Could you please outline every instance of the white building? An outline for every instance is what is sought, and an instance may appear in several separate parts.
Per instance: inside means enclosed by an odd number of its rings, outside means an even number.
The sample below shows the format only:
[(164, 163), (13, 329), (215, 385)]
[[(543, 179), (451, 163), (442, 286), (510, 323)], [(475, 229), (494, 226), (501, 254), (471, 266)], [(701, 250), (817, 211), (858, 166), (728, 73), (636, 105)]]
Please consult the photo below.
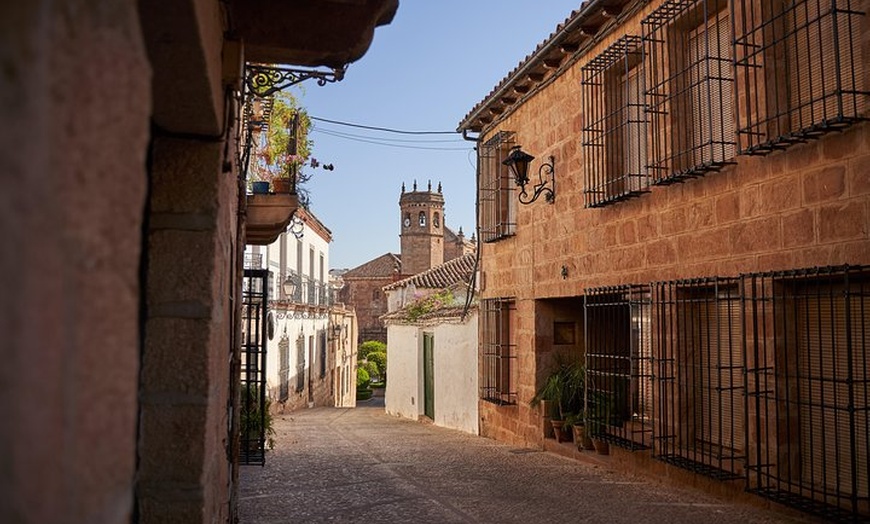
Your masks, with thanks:
[(289, 228), (273, 243), (267, 246), (246, 246), (246, 268), (261, 268), (269, 271), (267, 330), (266, 383), (273, 410), (281, 412), (319, 405), (353, 407), (355, 398), (356, 318), (352, 310), (334, 302), (337, 289), (332, 285), (328, 270), (331, 233), (310, 211), (300, 208)]
[(382, 317), (387, 327), (388, 348), (385, 408), (387, 413), (415, 420), (423, 416), (430, 418), (437, 425), (478, 435), (478, 348), (477, 344), (478, 312), (476, 303), (466, 305), (468, 283), (474, 270), (474, 254), (468, 254), (383, 288), (387, 295), (389, 312)]

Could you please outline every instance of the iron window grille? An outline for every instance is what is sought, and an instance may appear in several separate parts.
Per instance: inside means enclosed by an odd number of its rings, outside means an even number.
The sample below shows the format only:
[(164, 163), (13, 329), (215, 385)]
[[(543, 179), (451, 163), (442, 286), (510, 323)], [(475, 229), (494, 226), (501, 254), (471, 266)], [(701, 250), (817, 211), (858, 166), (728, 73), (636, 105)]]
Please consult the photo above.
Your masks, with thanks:
[(582, 90), (585, 124), (582, 131), (582, 143), (586, 159), (584, 196), (586, 207), (602, 207), (649, 191), (649, 178), (647, 174), (647, 115), (644, 99), (645, 82), (643, 68), (641, 37), (627, 34), (610, 46), (582, 68)]
[(868, 486), (870, 385), (870, 267), (838, 267), (750, 275), (745, 277), (744, 308), (751, 319), (746, 326), (751, 347), (746, 356), (748, 436), (747, 490), (830, 520), (856, 521), (870, 518), (870, 495)]
[(478, 164), (479, 228), (481, 240), (485, 242), (491, 242), (515, 235), (516, 231), (516, 222), (517, 202), (513, 197), (512, 180), (508, 166), (501, 163), (506, 159), (514, 142), (514, 132), (500, 131), (478, 149)]
[(299, 393), (303, 392), (305, 388), (305, 338), (301, 333), (296, 340), (296, 352), (297, 356), (296, 375), (296, 392)]
[(650, 120), (650, 171), (654, 184), (667, 184), (703, 175), (732, 163), (736, 152), (736, 124), (733, 107), (734, 77), (732, 58), (731, 26), (726, 0), (671, 0), (664, 3), (642, 21), (645, 62), (650, 86), (645, 94)]
[(591, 437), (607, 441), (615, 445), (634, 450), (650, 448), (652, 436), (653, 395), (651, 309), (649, 286), (627, 285), (586, 290), (584, 307), (587, 383), (586, 401), (587, 425)]
[(516, 404), (517, 399), (516, 388), (515, 301), (507, 298), (481, 300), (482, 321), (481, 342), (481, 399), (500, 405)]
[(327, 335), (326, 330), (321, 330), (318, 337), (319, 353), (319, 377), (322, 379), (326, 377), (327, 365)]
[(711, 278), (653, 284), (653, 298), (656, 320), (655, 355), (655, 392), (656, 402), (654, 458), (720, 480), (741, 478), (745, 453), (744, 414), (743, 341), (738, 278)]
[(240, 379), (240, 464), (251, 465), (261, 465), (265, 464), (267, 403), (266, 400), (266, 361), (267, 335), (266, 322), (268, 298), (268, 271), (264, 269), (245, 269), (243, 273), (242, 316), (242, 337)]
[(866, 57), (862, 56), (862, 35), (866, 34), (864, 12), (857, 9), (861, 3), (857, 0), (734, 0), (735, 40), (734, 48), (739, 94), (737, 101), (737, 125), (740, 154), (763, 154), (843, 128), (865, 118), (868, 92), (865, 77)]
[(289, 398), (290, 370), (290, 348), (289, 339), (285, 333), (279, 341), (278, 345), (279, 353), (279, 391), (278, 400), (285, 403)]

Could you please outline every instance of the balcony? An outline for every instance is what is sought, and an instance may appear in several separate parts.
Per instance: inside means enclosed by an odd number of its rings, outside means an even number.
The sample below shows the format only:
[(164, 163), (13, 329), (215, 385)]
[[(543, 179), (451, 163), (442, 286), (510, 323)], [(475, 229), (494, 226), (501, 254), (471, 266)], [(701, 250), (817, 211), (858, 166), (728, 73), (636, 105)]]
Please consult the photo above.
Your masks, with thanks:
[(274, 242), (282, 232), (286, 229), (298, 207), (298, 197), (294, 194), (252, 194), (247, 196), (246, 245), (268, 245)]

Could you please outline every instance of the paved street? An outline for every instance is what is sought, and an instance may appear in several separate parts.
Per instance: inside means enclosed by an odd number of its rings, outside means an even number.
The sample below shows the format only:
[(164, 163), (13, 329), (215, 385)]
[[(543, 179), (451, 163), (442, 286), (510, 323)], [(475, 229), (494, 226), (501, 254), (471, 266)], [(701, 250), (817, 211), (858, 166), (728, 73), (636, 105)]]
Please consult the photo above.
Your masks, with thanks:
[(571, 460), (547, 452), (518, 449), (494, 441), (420, 423), (390, 417), (383, 412), (383, 399), (375, 399), (355, 409), (316, 408), (276, 417), (276, 448), (268, 454), (265, 468), (243, 466), (240, 484), (240, 515), (242, 524), (337, 522), (384, 523), (651, 523), (665, 522), (706, 523), (804, 523), (812, 521), (744, 505), (736, 505), (708, 495), (611, 472), (604, 467)]

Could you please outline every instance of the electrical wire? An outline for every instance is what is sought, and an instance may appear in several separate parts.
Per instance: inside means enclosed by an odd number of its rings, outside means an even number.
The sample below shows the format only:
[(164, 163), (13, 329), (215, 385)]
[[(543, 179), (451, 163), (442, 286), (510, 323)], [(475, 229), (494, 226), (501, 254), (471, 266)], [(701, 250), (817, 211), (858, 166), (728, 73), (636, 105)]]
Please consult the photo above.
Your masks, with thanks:
[(394, 143), (430, 144), (441, 143), (446, 143), (461, 144), (466, 143), (462, 138), (448, 139), (433, 139), (427, 138), (407, 139), (380, 137), (369, 135), (353, 134), (326, 128), (316, 127), (312, 127), (311, 131), (326, 131), (334, 135), (349, 138), (371, 139)]
[(353, 141), (360, 142), (389, 147), (408, 149), (423, 150), (452, 151), (467, 151), (470, 147), (432, 147), (418, 146), (403, 144), (397, 144), (389, 142), (380, 141), (376, 139), (353, 138), (340, 133), (321, 129), (313, 128), (311, 132), (317, 133)]
[(333, 124), (346, 126), (364, 129), (380, 131), (400, 134), (415, 135), (443, 135), (447, 134), (454, 135), (459, 134), (455, 131), (416, 131), (400, 130), (392, 128), (381, 127), (358, 124), (334, 120), (308, 115), (311, 120), (319, 121)]

